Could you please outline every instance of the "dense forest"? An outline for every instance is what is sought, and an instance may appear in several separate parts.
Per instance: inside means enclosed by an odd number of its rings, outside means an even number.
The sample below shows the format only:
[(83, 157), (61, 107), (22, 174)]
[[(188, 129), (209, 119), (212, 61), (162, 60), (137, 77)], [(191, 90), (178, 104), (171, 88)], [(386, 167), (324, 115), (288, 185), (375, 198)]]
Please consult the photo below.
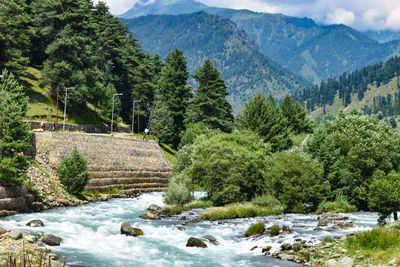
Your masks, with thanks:
[[(338, 78), (330, 78), (326, 81), (322, 81), (320, 85), (315, 85), (309, 88), (303, 90), (298, 93), (294, 94), (294, 99), (305, 105), (308, 111), (313, 111), (315, 108), (333, 104), (337, 95), (341, 102), (346, 107), (351, 103), (353, 94), (356, 94), (359, 100), (363, 99), (364, 95), (371, 85), (378, 87), (387, 83), (398, 76), (400, 72), (400, 57), (396, 56), (385, 62), (362, 68), (354, 71), (349, 74), (344, 73)], [(376, 96), (374, 98), (372, 106), (366, 106), (362, 109), (368, 114), (377, 113), (381, 111), (387, 116), (397, 115), (399, 111), (400, 100), (399, 99), (399, 85), (397, 81), (397, 91), (394, 95)]]

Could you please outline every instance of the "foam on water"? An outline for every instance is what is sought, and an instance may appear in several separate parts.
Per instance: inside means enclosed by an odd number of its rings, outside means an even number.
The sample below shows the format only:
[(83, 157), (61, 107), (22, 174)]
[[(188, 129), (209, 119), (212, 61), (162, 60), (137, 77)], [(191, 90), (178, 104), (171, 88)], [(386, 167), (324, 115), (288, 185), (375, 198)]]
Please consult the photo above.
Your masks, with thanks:
[[(376, 225), (377, 215), (372, 213), (358, 213), (350, 214), (350, 218), (356, 222), (355, 228), (330, 232), (313, 230), (317, 225), (317, 215), (292, 214), (259, 218), (224, 220), (222, 225), (215, 222), (208, 222), (190, 223), (186, 225), (187, 231), (181, 231), (176, 228), (183, 223), (179, 218), (183, 215), (192, 218), (200, 214), (201, 210), (194, 210), (195, 215), (186, 212), (181, 215), (158, 221), (151, 221), (138, 218), (147, 208), (151, 204), (163, 205), (161, 193), (149, 193), (141, 196), (137, 199), (116, 199), (105, 202), (92, 203), (81, 207), (74, 207), (52, 210), (39, 213), (19, 214), (1, 219), (0, 226), (9, 229), (19, 229), (29, 232), (42, 232), (54, 234), (62, 238), (61, 246), (52, 248), (54, 252), (67, 256), (67, 262), (79, 265), (92, 266), (167, 266), (297, 266), (293, 263), (281, 261), (261, 255), (261, 247), (272, 245), (272, 251), (278, 251), (281, 244), (286, 242), (294, 243), (297, 238), (313, 243), (317, 243), (327, 236), (343, 235), (351, 231), (368, 229)], [(265, 221), (268, 228), (274, 224), (287, 225), (293, 228), (293, 233), (284, 236), (272, 237), (244, 238), (244, 233), (249, 226), (257, 221)], [(212, 235), (221, 243), (217, 246), (209, 244), (207, 249), (193, 248), (186, 247), (186, 241), (192, 236), (201, 238), (206, 235)], [(128, 221), (133, 226), (143, 230), (144, 235), (136, 238), (120, 235), (120, 227), (123, 221)], [(24, 225), (32, 219), (40, 219), (45, 223), (46, 227), (32, 228)], [(249, 250), (255, 246), (259, 246), (254, 251)], [(196, 195), (202, 196), (200, 192)]]

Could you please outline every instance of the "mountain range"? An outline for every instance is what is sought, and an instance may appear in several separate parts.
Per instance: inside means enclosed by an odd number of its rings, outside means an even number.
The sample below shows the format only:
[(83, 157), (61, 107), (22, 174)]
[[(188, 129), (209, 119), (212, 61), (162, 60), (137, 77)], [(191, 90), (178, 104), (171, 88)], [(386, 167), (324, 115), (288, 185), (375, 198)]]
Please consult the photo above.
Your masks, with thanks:
[(271, 94), (275, 97), (280, 98), (299, 89), (309, 85), (304, 79), (283, 68), (267, 57), (260, 53), (256, 44), (248, 38), (246, 33), (238, 29), (235, 23), (228, 19), (224, 19), (219, 16), (211, 15), (204, 12), (198, 12), (193, 14), (175, 15), (152, 15), (139, 17), (134, 19), (122, 20), (135, 35), (146, 50), (152, 54), (158, 54), (163, 57), (168, 53), (176, 48), (183, 50), (188, 64), (188, 69), (191, 74), (202, 65), (207, 57), (220, 71), (228, 87), (229, 94), (228, 98), (233, 107), (235, 113), (239, 112), (247, 100), (257, 92), (267, 95)]
[[(157, 0), (155, 1), (140, 1), (120, 17), (125, 19), (156, 14), (178, 15), (202, 11), (233, 21), (239, 30), (243, 30), (248, 36), (253, 41), (258, 45), (259, 52), (296, 74), (300, 75), (306, 80), (312, 83), (317, 83), (332, 76), (338, 76), (345, 72), (349, 72), (358, 68), (384, 61), (393, 55), (399, 54), (400, 48), (400, 41), (381, 42), (386, 40), (390, 40), (399, 36), (397, 32), (386, 31), (381, 33), (371, 31), (364, 34), (344, 25), (320, 25), (308, 18), (299, 18), (278, 14), (259, 13), (247, 10), (238, 10), (223, 8), (210, 7), (192, 0)], [(136, 35), (141, 34), (136, 30), (136, 25), (132, 24), (131, 28)], [(142, 35), (141, 42), (148, 43), (151, 41), (145, 41)], [(153, 50), (145, 46), (145, 49)], [(129, 20), (129, 24), (134, 23)]]

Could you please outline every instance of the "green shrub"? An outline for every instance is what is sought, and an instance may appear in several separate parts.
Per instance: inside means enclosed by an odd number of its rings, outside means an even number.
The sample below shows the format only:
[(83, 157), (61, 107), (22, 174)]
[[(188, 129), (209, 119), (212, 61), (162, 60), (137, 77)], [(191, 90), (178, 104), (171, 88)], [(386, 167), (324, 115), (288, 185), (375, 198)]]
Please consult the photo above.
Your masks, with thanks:
[(316, 210), (318, 205), (325, 197), (329, 192), (329, 182), (323, 180), (323, 172), (321, 166), (308, 155), (298, 149), (293, 149), (293, 150), (276, 153), (273, 156), (270, 161), (270, 168), (266, 175), (268, 188), (279, 201), (284, 205), (287, 212), (311, 212)]
[(221, 207), (209, 208), (204, 211), (201, 216), (203, 220), (220, 220), (224, 219), (245, 218), (256, 217), (281, 214), (283, 209), (276, 210), (268, 208), (257, 206), (253, 204), (249, 203), (244, 204), (232, 204)]
[(168, 188), (164, 197), (164, 201), (166, 204), (173, 205), (178, 205), (182, 206), (185, 204), (190, 202), (193, 198), (188, 188), (187, 184), (189, 181), (185, 178), (183, 174), (172, 177), (168, 185)]
[(180, 205), (171, 205), (163, 207), (162, 212), (164, 214), (167, 216), (175, 215), (177, 214), (181, 214), (182, 212), (188, 210), (186, 209)]
[(370, 231), (363, 232), (357, 233), (353, 236), (346, 239), (346, 246), (351, 249), (362, 250), (385, 250), (391, 248), (400, 247), (400, 230), (392, 228), (389, 229), (385, 228), (378, 228)]
[(337, 193), (335, 201), (325, 201), (325, 200), (318, 205), (318, 208), (317, 213), (331, 212), (338, 213), (342, 213), (353, 212), (357, 211), (357, 208), (353, 205), (352, 205), (348, 202), (346, 197), (341, 193)]
[(280, 226), (276, 224), (272, 226), (271, 226), (269, 230), (269, 232), (270, 236), (275, 236), (279, 235), (280, 231)]
[(185, 205), (184, 207), (188, 209), (206, 208), (213, 207), (213, 205), (212, 201), (206, 200), (208, 201), (199, 200), (195, 200)]
[(251, 225), (247, 230), (245, 234), (246, 237), (262, 234), (264, 231), (265, 233), (265, 224), (262, 222), (258, 222), (258, 223)]
[(323, 243), (330, 243), (334, 242), (334, 239), (331, 237), (326, 237), (323, 241)]
[(293, 249), (295, 252), (299, 252), (302, 248), (302, 244), (300, 243), (294, 243), (293, 245)]
[(207, 192), (211, 201), (217, 205), (225, 205), (231, 203), (247, 201), (251, 200), (256, 194), (262, 194), (265, 190), (265, 182), (264, 177), (267, 170), (267, 159), (270, 149), (259, 137), (250, 132), (240, 132), (236, 131), (231, 134), (217, 134), (210, 137), (204, 135), (197, 137), (195, 141), (192, 145), (184, 147), (178, 154), (174, 169), (175, 175), (184, 173), (194, 184), (199, 186)]
[(251, 202), (256, 205), (264, 207), (268, 207), (272, 208), (283, 209), (283, 207), (281, 203), (275, 197), (270, 194), (263, 194), (265, 195), (257, 196), (256, 196)]
[(83, 155), (79, 153), (75, 146), (71, 155), (66, 157), (61, 163), (58, 169), (58, 175), (61, 182), (66, 188), (68, 192), (74, 195), (80, 195), (82, 191), (83, 191), (89, 180), (89, 173), (87, 169), (87, 162)]

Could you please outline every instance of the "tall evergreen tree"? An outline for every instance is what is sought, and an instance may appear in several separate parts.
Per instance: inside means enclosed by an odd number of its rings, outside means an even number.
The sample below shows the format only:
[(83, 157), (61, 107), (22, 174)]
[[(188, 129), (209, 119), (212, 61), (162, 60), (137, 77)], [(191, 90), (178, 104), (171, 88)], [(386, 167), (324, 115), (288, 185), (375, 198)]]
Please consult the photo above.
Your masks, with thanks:
[(293, 143), (289, 137), (289, 131), (287, 119), (283, 115), (279, 106), (275, 102), (271, 95), (267, 99), (259, 93), (247, 103), (242, 113), (238, 115), (237, 119), (238, 127), (244, 129), (248, 129), (255, 132), (263, 138), (265, 142), (270, 143), (273, 152), (279, 151), (290, 148)]
[(187, 84), (188, 75), (186, 61), (182, 51), (176, 49), (167, 55), (165, 61), (165, 65), (162, 69), (158, 86), (156, 114), (154, 130), (159, 138), (163, 141), (172, 145), (176, 148), (179, 144), (180, 140), (180, 133), (184, 130), (185, 126), (184, 122), (190, 98), (192, 98), (191, 89)]
[(301, 106), (298, 102), (294, 103), (292, 103), (292, 98), (288, 95), (286, 95), (281, 104), (281, 107), (282, 113), (286, 118), (287, 119), (292, 132), (296, 134), (298, 134), (304, 132), (310, 132), (311, 130), (311, 126), (310, 122), (306, 118), (307, 113), (304, 107)]
[(0, 70), (6, 68), (17, 75), (23, 74), (24, 67), (28, 65), (29, 61), (28, 53), (30, 41), (33, 32), (31, 26), (30, 27), (31, 20), (27, 11), (28, 8), (26, 0), (9, 0), (0, 2)]
[(21, 183), (24, 177), (24, 172), (28, 166), (28, 162), (27, 157), (22, 154), (28, 148), (30, 136), (27, 124), (22, 121), (26, 113), (28, 98), (24, 95), (22, 86), (20, 86), (14, 76), (7, 71), (3, 71), (1, 80), (0, 81), (0, 182), (3, 186), (9, 182), (16, 183)]
[(213, 129), (219, 129), (226, 132), (231, 131), (231, 123), (233, 122), (232, 107), (226, 99), (228, 94), (227, 87), (217, 68), (214, 67), (211, 61), (207, 59), (202, 67), (199, 68), (192, 76), (196, 81), (198, 85), (198, 89), (195, 89), (195, 94), (191, 102), (189, 120), (193, 123), (201, 122)]

